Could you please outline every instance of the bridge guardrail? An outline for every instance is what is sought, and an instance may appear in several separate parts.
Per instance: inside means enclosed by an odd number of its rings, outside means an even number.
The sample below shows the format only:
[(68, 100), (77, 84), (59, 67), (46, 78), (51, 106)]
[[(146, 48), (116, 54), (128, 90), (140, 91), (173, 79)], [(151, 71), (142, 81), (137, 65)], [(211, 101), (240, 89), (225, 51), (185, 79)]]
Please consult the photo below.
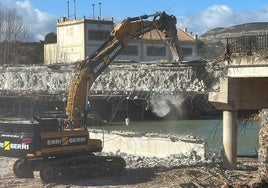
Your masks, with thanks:
[(226, 49), (227, 54), (236, 53), (245, 53), (250, 54), (253, 52), (257, 52), (261, 51), (266, 50), (268, 49), (268, 35), (251, 35), (247, 36), (233, 37), (227, 38), (227, 42)]

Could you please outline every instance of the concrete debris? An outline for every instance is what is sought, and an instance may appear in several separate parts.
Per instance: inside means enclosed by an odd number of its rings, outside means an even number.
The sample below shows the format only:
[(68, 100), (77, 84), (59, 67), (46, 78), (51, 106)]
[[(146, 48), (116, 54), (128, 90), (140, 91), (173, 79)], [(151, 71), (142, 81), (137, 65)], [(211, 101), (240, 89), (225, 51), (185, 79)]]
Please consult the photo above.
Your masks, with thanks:
[(195, 74), (191, 67), (183, 67), (185, 68), (178, 67), (176, 68), (156, 66), (157, 65), (137, 64), (133, 65), (112, 65), (108, 67), (104, 74), (99, 77), (95, 83), (93, 87), (95, 91), (99, 91), (105, 94), (107, 91), (116, 93), (122, 91), (130, 93), (134, 91), (144, 91), (157, 93), (175, 91), (185, 91), (204, 92), (206, 89), (206, 87), (203, 80), (197, 79)]
[[(119, 150), (116, 152), (102, 152), (97, 155), (112, 156), (117, 155), (123, 157), (126, 162), (127, 168), (147, 168), (162, 167), (169, 168), (195, 165), (199, 164), (206, 165), (206, 166), (213, 163), (220, 163), (222, 159), (218, 158), (217, 158), (216, 162), (215, 159), (210, 158), (206, 159), (200, 159), (193, 156), (195, 155), (189, 156), (188, 156), (181, 154), (177, 154), (171, 155), (167, 157), (148, 157), (136, 155), (130, 155)], [(209, 155), (212, 156), (214, 155)]]
[(204, 159), (206, 151), (205, 144), (205, 140), (203, 139), (190, 136), (183, 136), (183, 137), (159, 134), (159, 135), (131, 133), (117, 132), (113, 131), (111, 132), (96, 130), (90, 130), (90, 137), (94, 139), (99, 139), (103, 140), (104, 147), (103, 150), (105, 152), (118, 152), (118, 150), (129, 155), (135, 155), (147, 157), (168, 157), (176, 155), (181, 155), (189, 157), (199, 161)]
[(213, 160), (205, 160), (197, 162), (184, 156), (173, 156), (169, 158), (151, 158), (132, 155), (127, 155), (119, 151), (115, 153), (101, 153), (98, 155), (121, 155), (126, 161), (126, 168), (119, 176), (99, 177), (94, 176), (86, 177), (80, 177), (77, 179), (69, 179), (58, 181), (60, 182), (46, 184), (42, 183), (38, 172), (34, 173), (35, 177), (34, 179), (28, 178), (16, 178), (13, 173), (12, 166), (16, 159), (10, 158), (0, 157), (0, 187), (72, 187), (76, 188), (87, 187), (97, 187), (101, 188), (114, 187), (140, 188), (147, 187), (204, 187), (219, 188), (234, 187), (238, 188), (251, 187), (267, 187), (267, 184), (263, 184), (257, 177), (256, 170), (256, 163), (257, 159), (238, 159), (238, 170), (229, 171), (222, 168), (222, 160), (216, 160), (216, 162), (210, 162)]
[(268, 183), (268, 109), (262, 109), (259, 113), (257, 118), (258, 118), (259, 121), (261, 126), (260, 125), (259, 138), (259, 146), (260, 146), (258, 151), (259, 165), (258, 171), (261, 178), (264, 182)]
[(49, 94), (55, 94), (66, 90), (69, 84), (71, 76), (72, 76), (73, 72), (72, 68), (68, 69), (67, 70), (64, 66), (63, 69), (55, 70), (49, 68), (45, 66), (19, 66), (15, 67), (1, 67), (0, 72), (0, 89), (6, 91), (10, 91), (14, 93), (18, 93), (22, 94), (24, 92), (30, 93), (33, 92), (45, 92)]

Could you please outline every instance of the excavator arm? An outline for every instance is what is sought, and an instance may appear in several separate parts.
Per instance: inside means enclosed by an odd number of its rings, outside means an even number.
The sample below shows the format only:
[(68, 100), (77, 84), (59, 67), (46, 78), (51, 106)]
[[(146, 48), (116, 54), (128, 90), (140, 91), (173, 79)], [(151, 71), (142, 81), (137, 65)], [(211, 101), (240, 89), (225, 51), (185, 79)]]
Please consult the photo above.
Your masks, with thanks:
[[(127, 45), (132, 40), (136, 38), (140, 38), (144, 34), (153, 30), (156, 29), (164, 33), (166, 38), (169, 43), (174, 60), (174, 61), (178, 61), (182, 57), (180, 51), (179, 44), (177, 36), (176, 21), (176, 16), (168, 15), (164, 12), (157, 13), (152, 15), (145, 15), (137, 17), (130, 18), (124, 19), (121, 23), (117, 24), (106, 41), (104, 43), (95, 53), (81, 62), (79, 71), (76, 72), (72, 80), (69, 90), (66, 111), (68, 118), (66, 121), (66, 126), (72, 128), (81, 128), (82, 125), (86, 123), (87, 113), (88, 109), (88, 92), (90, 88), (96, 79)], [(153, 17), (152, 21), (147, 19)]]

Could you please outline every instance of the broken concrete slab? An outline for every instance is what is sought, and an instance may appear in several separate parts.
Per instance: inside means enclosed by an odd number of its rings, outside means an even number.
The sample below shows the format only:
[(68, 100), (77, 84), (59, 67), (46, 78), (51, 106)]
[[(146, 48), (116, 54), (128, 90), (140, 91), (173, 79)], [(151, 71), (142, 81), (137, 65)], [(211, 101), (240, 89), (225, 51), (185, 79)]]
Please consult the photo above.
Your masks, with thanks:
[(141, 156), (150, 157), (166, 157), (174, 155), (183, 155), (191, 158), (195, 160), (200, 160), (205, 158), (205, 139), (196, 138), (192, 136), (186, 136), (182, 137), (163, 135), (157, 135), (143, 134), (133, 133), (125, 132), (127, 133), (118, 132), (112, 131), (114, 132), (103, 132), (100, 130), (90, 130), (90, 138), (103, 140), (104, 147), (102, 152), (113, 152), (115, 153), (120, 151), (129, 155)]

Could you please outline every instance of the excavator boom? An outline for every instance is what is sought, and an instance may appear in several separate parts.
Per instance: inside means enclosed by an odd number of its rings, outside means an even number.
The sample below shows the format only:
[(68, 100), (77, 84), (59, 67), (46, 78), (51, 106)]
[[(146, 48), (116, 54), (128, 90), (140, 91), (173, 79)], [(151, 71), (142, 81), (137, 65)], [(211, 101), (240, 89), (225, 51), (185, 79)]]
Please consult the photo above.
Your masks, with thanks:
[[(131, 18), (127, 18), (120, 23), (115, 26), (108, 38), (101, 47), (97, 50), (88, 58), (83, 61), (80, 66), (80, 70), (76, 73), (70, 85), (67, 104), (66, 111), (68, 118), (67, 123), (68, 127), (76, 128), (80, 128), (87, 123), (85, 121), (87, 114), (87, 103), (88, 91), (96, 79), (105, 69), (129, 43), (131, 41), (136, 38), (139, 38), (146, 33), (156, 29), (164, 33), (168, 42), (170, 46), (174, 61), (178, 61), (181, 56), (177, 33), (176, 25), (177, 21), (175, 16), (168, 15), (164, 12), (158, 12), (151, 15), (144, 15), (136, 17)], [(149, 18), (153, 18), (152, 20), (148, 20)]]

